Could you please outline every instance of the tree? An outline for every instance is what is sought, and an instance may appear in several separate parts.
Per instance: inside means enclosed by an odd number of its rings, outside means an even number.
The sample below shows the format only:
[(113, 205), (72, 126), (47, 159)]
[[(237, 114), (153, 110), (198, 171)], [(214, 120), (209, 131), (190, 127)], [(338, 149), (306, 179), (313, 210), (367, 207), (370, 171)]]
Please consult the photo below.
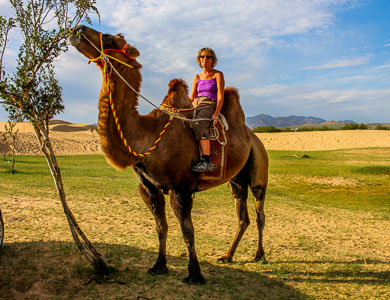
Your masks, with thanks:
[[(15, 12), (16, 18), (8, 18), (0, 17), (0, 96), (6, 109), (11, 117), (19, 114), (31, 123), (34, 129), (37, 140), (45, 157), (66, 215), (73, 238), (79, 248), (86, 257), (94, 266), (97, 273), (109, 273), (109, 268), (103, 255), (98, 252), (90, 242), (78, 225), (67, 204), (61, 173), (49, 136), (49, 121), (64, 109), (61, 96), (62, 89), (55, 78), (53, 62), (60, 54), (68, 49), (67, 38), (74, 28), (84, 19), (90, 24), (89, 14), (94, 11), (100, 16), (94, 5), (96, 1), (78, 0), (31, 0), (24, 4), (21, 0), (10, 0)], [(10, 30), (16, 27), (19, 29), (23, 38), (18, 55), (16, 73), (6, 73), (3, 61)]]
[[(12, 161), (11, 166), (11, 173), (15, 173), (15, 158), (17, 145), (20, 139), (19, 136), (19, 131), (17, 128), (15, 131), (15, 127), (20, 120), (20, 118), (14, 119), (16, 118), (9, 118), (8, 122), (5, 125), (5, 131), (2, 135), (2, 139), (5, 143), (11, 150)], [(5, 155), (4, 153), (4, 157), (5, 159)]]

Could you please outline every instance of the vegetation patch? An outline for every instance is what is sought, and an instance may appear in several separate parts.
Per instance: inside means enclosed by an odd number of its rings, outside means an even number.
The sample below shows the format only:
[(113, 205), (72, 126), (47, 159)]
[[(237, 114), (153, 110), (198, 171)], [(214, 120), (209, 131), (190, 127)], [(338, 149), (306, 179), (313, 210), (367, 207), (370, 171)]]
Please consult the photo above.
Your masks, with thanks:
[(309, 124), (299, 125), (292, 127), (283, 127), (281, 128), (273, 126), (263, 126), (257, 127), (252, 129), (253, 132), (258, 133), (265, 133), (286, 132), (297, 132), (320, 131), (325, 131), (348, 130), (390, 130), (390, 126), (386, 124), (369, 124), (359, 123), (361, 124), (353, 123), (349, 123), (345, 124), (335, 122), (338, 124), (315, 124), (317, 125)]
[(356, 172), (361, 174), (372, 175), (390, 175), (390, 166), (364, 166), (366, 167), (362, 167), (355, 169)]

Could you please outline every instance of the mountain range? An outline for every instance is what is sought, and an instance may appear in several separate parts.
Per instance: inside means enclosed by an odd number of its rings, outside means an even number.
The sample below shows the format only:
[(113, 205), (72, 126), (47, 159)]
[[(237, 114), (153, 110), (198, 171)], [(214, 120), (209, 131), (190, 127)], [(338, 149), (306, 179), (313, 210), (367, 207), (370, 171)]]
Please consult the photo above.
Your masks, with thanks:
[[(324, 119), (310, 116), (309, 117), (303, 116), (297, 116), (293, 115), (286, 117), (273, 117), (269, 115), (264, 114), (260, 114), (255, 116), (246, 118), (246, 123), (248, 127), (252, 129), (257, 127), (272, 126), (279, 128), (289, 127), (307, 124), (318, 124), (327, 123), (328, 121)], [(351, 123), (357, 123), (351, 120), (345, 120), (336, 122), (344, 124)], [(333, 122), (335, 121), (330, 121)]]

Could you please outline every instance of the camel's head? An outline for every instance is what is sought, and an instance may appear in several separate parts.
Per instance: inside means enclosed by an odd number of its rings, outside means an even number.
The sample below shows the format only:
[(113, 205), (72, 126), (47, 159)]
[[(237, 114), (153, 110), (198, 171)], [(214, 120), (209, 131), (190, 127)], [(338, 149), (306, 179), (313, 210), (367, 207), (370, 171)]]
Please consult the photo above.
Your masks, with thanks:
[[(103, 50), (111, 49), (111, 51), (107, 51), (109, 55), (114, 57), (119, 60), (129, 64), (134, 65), (135, 59), (137, 57), (140, 55), (139, 51), (134, 47), (129, 45), (121, 34), (114, 35), (106, 34), (101, 34), (101, 39), (99, 33), (93, 29), (86, 26), (81, 25), (74, 29), (73, 33), (68, 39), (71, 45), (73, 46), (80, 52), (89, 59), (92, 60), (99, 57), (103, 45)], [(113, 64), (116, 61), (111, 60)], [(139, 65), (136, 63), (137, 67)]]

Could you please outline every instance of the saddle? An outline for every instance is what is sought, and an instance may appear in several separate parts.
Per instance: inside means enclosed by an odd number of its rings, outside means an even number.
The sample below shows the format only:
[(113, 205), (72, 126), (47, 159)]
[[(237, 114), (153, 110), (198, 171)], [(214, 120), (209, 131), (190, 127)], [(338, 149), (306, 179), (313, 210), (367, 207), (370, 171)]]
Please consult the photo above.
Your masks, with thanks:
[(218, 181), (223, 179), (225, 175), (226, 168), (227, 150), (230, 142), (229, 141), (228, 134), (227, 132), (229, 128), (226, 120), (224, 116), (220, 113), (217, 123), (209, 129), (211, 130), (209, 140), (210, 138), (210, 162), (213, 167), (211, 171), (201, 173), (200, 178), (202, 180), (212, 181), (213, 180)]

